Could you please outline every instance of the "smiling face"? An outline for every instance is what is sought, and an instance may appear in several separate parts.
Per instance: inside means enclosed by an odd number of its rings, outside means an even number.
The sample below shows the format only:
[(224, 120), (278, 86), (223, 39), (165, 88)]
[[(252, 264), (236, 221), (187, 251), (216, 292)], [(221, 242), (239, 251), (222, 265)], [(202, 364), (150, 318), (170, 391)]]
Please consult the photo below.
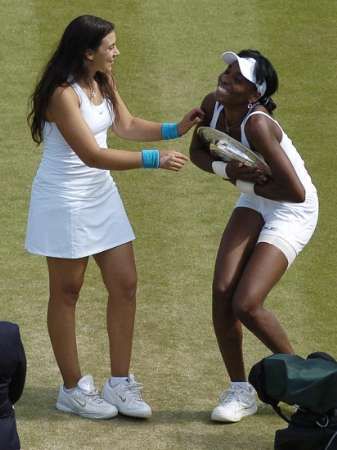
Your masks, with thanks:
[(110, 73), (113, 64), (116, 58), (120, 53), (117, 47), (116, 42), (116, 33), (113, 31), (105, 36), (102, 40), (99, 47), (94, 51), (89, 49), (86, 53), (86, 57), (89, 61), (91, 70), (94, 72), (98, 71), (106, 73)]
[(259, 97), (259, 95), (254, 84), (249, 81), (241, 74), (238, 63), (236, 62), (229, 65), (223, 73), (218, 77), (218, 86), (216, 90), (216, 100), (222, 104), (227, 105), (235, 106), (235, 105), (239, 106), (250, 103), (256, 102)]

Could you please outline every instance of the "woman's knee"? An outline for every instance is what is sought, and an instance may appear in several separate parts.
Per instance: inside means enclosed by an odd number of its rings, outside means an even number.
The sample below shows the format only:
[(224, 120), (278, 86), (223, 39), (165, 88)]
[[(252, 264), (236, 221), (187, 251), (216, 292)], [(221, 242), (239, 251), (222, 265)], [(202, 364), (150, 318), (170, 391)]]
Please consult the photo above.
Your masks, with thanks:
[(126, 300), (131, 301), (135, 301), (136, 297), (137, 285), (137, 277), (135, 276), (131, 278), (129, 278), (123, 282), (122, 286), (123, 296)]
[(80, 291), (84, 281), (85, 273), (88, 261), (88, 257), (73, 260), (53, 258), (47, 258), (49, 278), (50, 303), (64, 304), (66, 306), (74, 307), (79, 297)]
[(235, 320), (232, 307), (232, 299), (233, 293), (231, 288), (223, 283), (213, 283), (212, 315), (213, 323), (216, 330), (219, 329), (223, 333), (227, 328), (231, 328), (231, 325), (234, 319)]
[(109, 299), (118, 299), (118, 300), (122, 299), (126, 301), (131, 302), (135, 301), (136, 297), (137, 285), (137, 274), (130, 274), (127, 276), (123, 277), (118, 280), (115, 280), (115, 282), (110, 283), (107, 287), (109, 294)]
[(231, 301), (233, 294), (233, 289), (231, 285), (225, 281), (214, 281), (212, 287), (212, 292), (213, 304), (216, 304), (221, 303), (219, 304), (227, 303), (231, 302)]
[(58, 304), (62, 303), (64, 306), (75, 307), (79, 297), (81, 288), (83, 283), (81, 282), (69, 282), (63, 284), (59, 286), (55, 286), (51, 287), (50, 292), (50, 302), (53, 303), (58, 303)]
[(233, 311), (236, 318), (240, 320), (244, 324), (253, 322), (256, 318), (261, 310), (261, 303), (258, 299), (254, 298), (248, 298), (246, 297), (244, 301), (239, 301), (241, 300), (234, 299), (233, 304)]

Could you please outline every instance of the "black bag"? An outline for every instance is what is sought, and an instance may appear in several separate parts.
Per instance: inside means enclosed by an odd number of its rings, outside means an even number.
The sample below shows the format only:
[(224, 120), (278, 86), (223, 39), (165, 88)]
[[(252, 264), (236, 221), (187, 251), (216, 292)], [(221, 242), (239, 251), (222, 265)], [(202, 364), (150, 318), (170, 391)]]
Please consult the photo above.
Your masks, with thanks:
[[(276, 431), (274, 447), (275, 450), (337, 450), (337, 363), (329, 354), (318, 352), (310, 355), (305, 359), (295, 355), (278, 354), (265, 358), (253, 366), (249, 375), (249, 382), (254, 386), (260, 399), (264, 402), (270, 404), (279, 415), (289, 423), (288, 428)], [(290, 418), (286, 417), (279, 406), (279, 401), (292, 405), (297, 405), (298, 409)]]
[(274, 445), (274, 450), (337, 450), (337, 416), (332, 412), (322, 415), (314, 414), (307, 410), (300, 408), (291, 416), (287, 429), (276, 430)]

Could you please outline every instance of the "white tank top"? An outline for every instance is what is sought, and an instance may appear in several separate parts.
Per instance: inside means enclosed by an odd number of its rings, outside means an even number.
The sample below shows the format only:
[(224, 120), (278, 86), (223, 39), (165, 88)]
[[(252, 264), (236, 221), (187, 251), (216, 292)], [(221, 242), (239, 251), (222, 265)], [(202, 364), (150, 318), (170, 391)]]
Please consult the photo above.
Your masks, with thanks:
[[(38, 186), (44, 189), (57, 189), (58, 191), (76, 195), (97, 195), (99, 190), (108, 182), (111, 183), (110, 171), (88, 167), (77, 155), (65, 140), (54, 122), (46, 122), (43, 129), (43, 156), (34, 181), (35, 186)], [(72, 83), (71, 86), (79, 97), (81, 114), (92, 132), (98, 145), (102, 149), (107, 148), (107, 133), (108, 129), (113, 123), (115, 118), (115, 114), (105, 98), (100, 105), (94, 105), (85, 93), (77, 83)]]
[[(252, 115), (260, 114), (265, 116), (277, 124), (281, 131), (282, 135), (280, 145), (283, 150), (287, 156), (293, 166), (296, 173), (307, 193), (316, 192), (316, 189), (312, 182), (311, 178), (307, 171), (305, 167), (304, 162), (290, 139), (285, 133), (279, 123), (266, 113), (262, 111), (254, 111), (248, 113), (244, 118), (242, 122), (240, 127), (241, 135), (241, 143), (246, 146), (251, 148), (247, 138), (245, 134), (245, 126), (247, 122)], [(219, 104), (219, 102), (216, 102), (214, 108), (213, 115), (212, 119), (210, 123), (210, 127), (215, 128), (220, 114), (223, 109), (223, 105)]]

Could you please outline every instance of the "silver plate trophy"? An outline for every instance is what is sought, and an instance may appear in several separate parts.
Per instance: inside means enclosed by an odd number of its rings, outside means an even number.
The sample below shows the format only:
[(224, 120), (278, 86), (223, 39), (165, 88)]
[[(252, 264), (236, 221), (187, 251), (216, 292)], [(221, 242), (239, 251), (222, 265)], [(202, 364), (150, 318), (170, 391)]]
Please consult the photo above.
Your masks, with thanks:
[(263, 158), (241, 143), (227, 134), (211, 127), (200, 127), (197, 132), (204, 140), (210, 144), (210, 150), (212, 155), (226, 162), (233, 160), (240, 161), (248, 166), (261, 168), (270, 173), (270, 169)]

